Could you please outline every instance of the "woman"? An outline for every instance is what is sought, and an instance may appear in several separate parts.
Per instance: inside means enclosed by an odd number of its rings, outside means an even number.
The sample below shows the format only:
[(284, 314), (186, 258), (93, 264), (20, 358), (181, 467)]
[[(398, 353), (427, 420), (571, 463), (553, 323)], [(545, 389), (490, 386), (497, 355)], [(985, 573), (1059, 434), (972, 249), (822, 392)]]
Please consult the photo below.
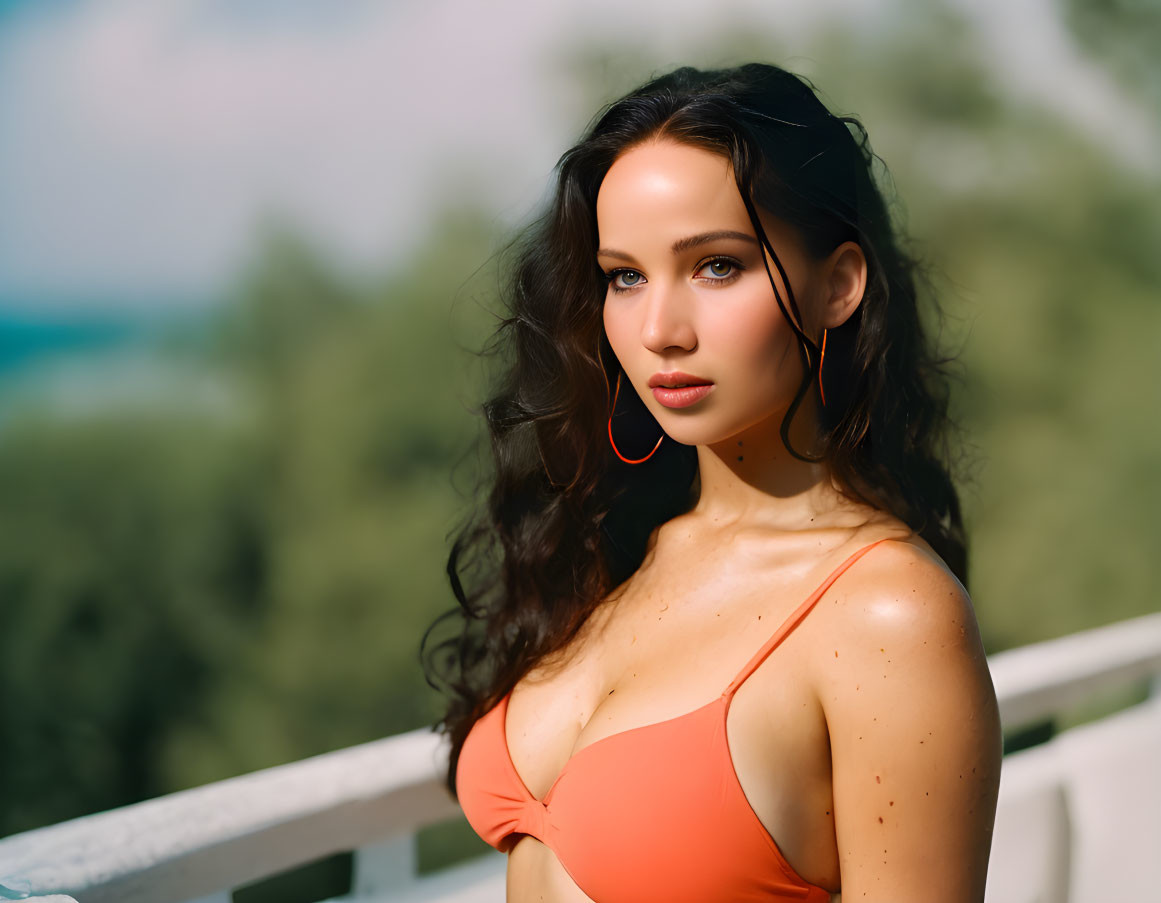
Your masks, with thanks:
[(957, 494), (941, 454), (948, 433), (946, 381), (920, 324), (914, 262), (901, 251), (870, 168), (874, 158), (858, 120), (830, 115), (806, 81), (774, 66), (752, 64), (720, 72), (678, 68), (613, 103), (560, 163), (555, 197), (521, 249), (499, 347), (510, 354), (505, 383), (485, 407), (495, 459), (487, 505), (457, 538), (447, 567), (466, 622), (460, 635), (439, 645), (451, 699), (442, 727), (452, 741), (447, 784), (480, 836), (508, 855), (508, 899), (513, 903), (827, 900), (962, 903), (982, 900), (1002, 755), (998, 710), (965, 581), (965, 543)]

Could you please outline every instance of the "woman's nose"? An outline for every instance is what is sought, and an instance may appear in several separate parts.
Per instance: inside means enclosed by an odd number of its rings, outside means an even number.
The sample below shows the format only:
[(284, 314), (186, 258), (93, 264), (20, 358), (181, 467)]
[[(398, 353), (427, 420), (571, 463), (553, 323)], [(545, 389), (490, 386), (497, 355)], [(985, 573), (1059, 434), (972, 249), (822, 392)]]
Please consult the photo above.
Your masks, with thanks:
[(675, 347), (692, 351), (696, 344), (696, 333), (692, 317), (692, 298), (678, 286), (656, 285), (645, 300), (643, 319), (641, 326), (641, 339), (644, 346), (657, 353)]

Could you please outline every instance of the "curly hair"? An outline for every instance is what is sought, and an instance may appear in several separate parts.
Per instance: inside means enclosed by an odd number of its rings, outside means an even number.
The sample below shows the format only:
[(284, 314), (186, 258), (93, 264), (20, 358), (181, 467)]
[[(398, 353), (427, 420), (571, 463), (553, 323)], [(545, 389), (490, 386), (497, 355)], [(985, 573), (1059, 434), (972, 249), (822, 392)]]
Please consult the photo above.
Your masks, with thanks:
[[(841, 326), (828, 331), (823, 391), (828, 403), (818, 408), (821, 452), (811, 458), (790, 447), (789, 424), (818, 377), (819, 348), (797, 325), (802, 321), (792, 293), (777, 302), (798, 338), (804, 377), (780, 425), (783, 442), (799, 459), (824, 462), (843, 494), (893, 514), (922, 536), (966, 586), (966, 540), (957, 491), (950, 472), (949, 359), (938, 357), (922, 322), (918, 295), (919, 261), (906, 253), (874, 175), (875, 156), (859, 120), (830, 113), (808, 80), (774, 65), (754, 63), (710, 72), (686, 66), (654, 79), (603, 109), (581, 140), (557, 163), (555, 191), (545, 211), (514, 244), (517, 259), (504, 290), (507, 310), (487, 346), (505, 362), (498, 384), (482, 407), (491, 447), (491, 467), (482, 482), (479, 503), (454, 536), (446, 570), (458, 605), (441, 615), (426, 631), (419, 650), (427, 681), (447, 697), (446, 715), (433, 727), (451, 739), (446, 784), (453, 797), (459, 753), (471, 726), (538, 663), (567, 646), (599, 603), (641, 564), (653, 528), (690, 508), (697, 463), (695, 447), (666, 442), (643, 467), (630, 467), (612, 452), (606, 434), (615, 361), (601, 322), (607, 279), (597, 264), (596, 198), (603, 179), (613, 162), (630, 147), (666, 137), (728, 158), (756, 235), (790, 285), (758, 217), (759, 206), (797, 229), (809, 254), (822, 260), (843, 241), (857, 241), (867, 259), (867, 283), (862, 302)], [(433, 629), (448, 619), (459, 619), (459, 632), (428, 648)]]

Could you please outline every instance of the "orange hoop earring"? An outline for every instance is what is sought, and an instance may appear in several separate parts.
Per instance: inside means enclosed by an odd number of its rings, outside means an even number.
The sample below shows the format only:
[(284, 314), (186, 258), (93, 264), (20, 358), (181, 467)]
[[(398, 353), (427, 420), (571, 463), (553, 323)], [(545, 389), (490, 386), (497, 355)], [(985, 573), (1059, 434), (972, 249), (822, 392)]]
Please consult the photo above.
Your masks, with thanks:
[(645, 457), (638, 459), (630, 459), (621, 454), (617, 448), (613, 439), (612, 424), (613, 411), (615, 410), (616, 402), (619, 395), (619, 390), (621, 379), (621, 371), (618, 371), (616, 386), (614, 393), (608, 424), (608, 434), (610, 443), (617, 457), (624, 462), (630, 464), (639, 464), (649, 459), (657, 450), (665, 437), (664, 431), (654, 447)]
[(826, 341), (826, 335), (827, 331), (824, 327), (820, 350), (819, 377), (819, 392), (821, 401), (823, 406), (826, 404), (822, 381), (822, 367), (825, 353)]

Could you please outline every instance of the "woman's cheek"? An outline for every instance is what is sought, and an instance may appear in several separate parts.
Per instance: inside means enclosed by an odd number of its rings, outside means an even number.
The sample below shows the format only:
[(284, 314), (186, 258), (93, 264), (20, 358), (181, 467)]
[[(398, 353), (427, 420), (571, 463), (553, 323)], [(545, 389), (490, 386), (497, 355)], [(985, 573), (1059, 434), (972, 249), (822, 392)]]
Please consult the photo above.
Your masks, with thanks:
[(623, 369), (632, 373), (633, 343), (632, 345), (633, 324), (627, 321), (625, 317), (610, 312), (607, 304), (606, 306), (603, 321), (607, 339)]
[(760, 307), (742, 312), (735, 311), (729, 321), (718, 324), (715, 330), (721, 337), (714, 342), (720, 347), (728, 350), (724, 360), (736, 379), (769, 389), (791, 377), (786, 367), (797, 359), (793, 354), (792, 331), (776, 306), (773, 315)]

